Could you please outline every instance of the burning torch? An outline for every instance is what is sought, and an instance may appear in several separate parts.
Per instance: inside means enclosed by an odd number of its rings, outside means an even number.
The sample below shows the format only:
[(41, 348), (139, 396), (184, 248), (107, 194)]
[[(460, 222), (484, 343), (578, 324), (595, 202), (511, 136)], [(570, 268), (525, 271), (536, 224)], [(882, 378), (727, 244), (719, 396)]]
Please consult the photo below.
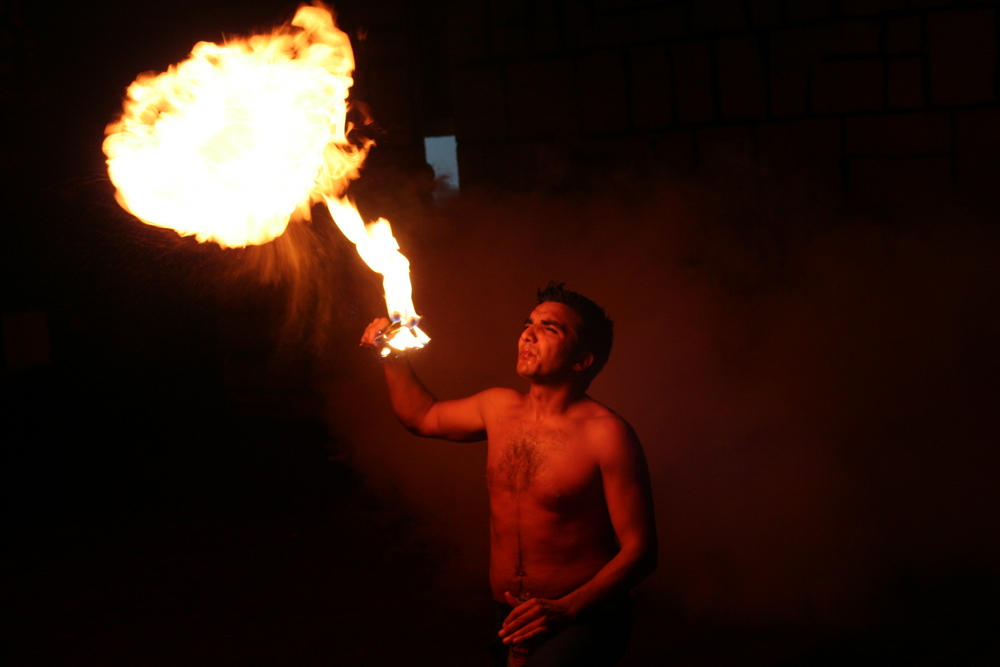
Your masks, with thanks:
[(267, 35), (228, 39), (223, 45), (200, 41), (186, 60), (157, 75), (143, 74), (129, 86), (121, 117), (108, 126), (103, 147), (119, 204), (142, 221), (227, 248), (266, 243), (283, 234), (291, 220), (309, 220), (313, 203), (325, 202), (337, 226), (354, 244), (369, 267), (383, 275), (386, 304), (396, 329), (385, 332), (383, 354), (424, 346), (430, 339), (418, 328), (419, 320), (412, 303), (408, 261), (401, 253), (386, 219), (366, 224), (345, 193), (374, 142), (366, 138), (360, 146), (346, 139), (351, 126), (346, 117), (355, 59), (348, 36), (336, 26), (330, 10), (317, 0), (313, 6), (301, 6), (291, 21)]

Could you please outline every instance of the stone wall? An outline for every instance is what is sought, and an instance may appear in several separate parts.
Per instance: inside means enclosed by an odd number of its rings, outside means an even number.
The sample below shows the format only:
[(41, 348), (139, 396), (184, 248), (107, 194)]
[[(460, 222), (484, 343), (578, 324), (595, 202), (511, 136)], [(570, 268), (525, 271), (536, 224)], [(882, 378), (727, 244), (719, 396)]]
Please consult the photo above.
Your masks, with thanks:
[(563, 0), (464, 0), (452, 2), (448, 16), (451, 90), (463, 185), (488, 183), (517, 188), (585, 186), (615, 170), (629, 176), (665, 170), (680, 175), (723, 176), (732, 171), (792, 184), (861, 206), (953, 196), (994, 206), (1000, 170), (1000, 114), (997, 57), (998, 12), (992, 3), (942, 0)]

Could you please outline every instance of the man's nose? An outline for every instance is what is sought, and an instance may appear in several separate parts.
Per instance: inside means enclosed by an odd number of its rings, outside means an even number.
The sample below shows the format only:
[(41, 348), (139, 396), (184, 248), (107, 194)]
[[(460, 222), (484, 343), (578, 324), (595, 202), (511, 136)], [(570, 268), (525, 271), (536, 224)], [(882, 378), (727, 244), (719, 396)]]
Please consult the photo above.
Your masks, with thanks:
[(528, 325), (522, 333), (521, 339), (527, 341), (535, 341), (535, 334), (534, 329), (532, 325)]

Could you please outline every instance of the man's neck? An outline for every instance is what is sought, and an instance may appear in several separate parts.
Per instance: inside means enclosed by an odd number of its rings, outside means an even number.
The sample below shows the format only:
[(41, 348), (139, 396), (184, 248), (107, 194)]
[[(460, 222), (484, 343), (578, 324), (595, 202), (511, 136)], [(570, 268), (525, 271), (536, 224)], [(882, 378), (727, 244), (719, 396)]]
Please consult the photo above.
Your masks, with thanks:
[(534, 418), (539, 421), (552, 417), (563, 415), (570, 408), (585, 398), (585, 390), (579, 385), (575, 383), (544, 384), (540, 383), (532, 383), (528, 393), (528, 401)]

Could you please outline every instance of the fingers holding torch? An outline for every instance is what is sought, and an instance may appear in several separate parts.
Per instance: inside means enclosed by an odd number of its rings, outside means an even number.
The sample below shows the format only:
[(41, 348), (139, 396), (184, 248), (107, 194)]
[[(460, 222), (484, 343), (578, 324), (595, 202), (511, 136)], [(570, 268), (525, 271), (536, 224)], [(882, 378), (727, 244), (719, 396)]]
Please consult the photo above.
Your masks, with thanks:
[(390, 319), (382, 317), (374, 319), (366, 329), (361, 339), (360, 346), (379, 350), (379, 354), (384, 358), (401, 355), (411, 350), (424, 347), (430, 339), (417, 325), (419, 318), (413, 318), (412, 324), (405, 324), (399, 321), (397, 317)]
[(377, 317), (366, 328), (360, 340), (360, 346), (370, 349), (379, 349), (384, 345), (383, 334), (391, 324), (391, 320), (385, 317)]

